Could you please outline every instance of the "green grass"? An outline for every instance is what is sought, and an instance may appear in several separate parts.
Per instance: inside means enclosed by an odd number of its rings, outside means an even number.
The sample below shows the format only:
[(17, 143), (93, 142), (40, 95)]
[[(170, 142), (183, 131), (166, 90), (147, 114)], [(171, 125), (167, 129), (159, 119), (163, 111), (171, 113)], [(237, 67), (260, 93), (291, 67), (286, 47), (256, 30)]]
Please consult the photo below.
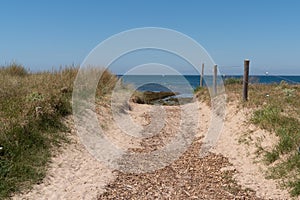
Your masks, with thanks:
[[(242, 84), (226, 84), (225, 86), (227, 97), (227, 101), (232, 102), (238, 102), (238, 108), (242, 107), (250, 109), (254, 111), (252, 115), (251, 122), (259, 127), (268, 131), (268, 132), (275, 133), (278, 138), (278, 143), (270, 150), (259, 149), (259, 152), (263, 154), (266, 165), (270, 165), (267, 175), (268, 178), (277, 179), (284, 183), (283, 186), (288, 188), (292, 196), (300, 196), (300, 155), (299, 151), (300, 141), (300, 85), (289, 85), (283, 81), (279, 84), (264, 85), (262, 84), (249, 84), (249, 99), (246, 103), (242, 101)], [(196, 92), (196, 96), (201, 101), (210, 101), (209, 94), (205, 88), (199, 88)]]
[[(277, 96), (271, 97), (268, 104), (264, 106), (255, 112), (252, 118), (252, 122), (258, 125), (262, 128), (274, 133), (278, 136), (279, 140), (275, 147), (270, 151), (265, 152), (265, 160), (269, 163), (278, 162), (275, 166), (270, 169), (269, 178), (284, 179), (289, 184), (286, 184), (290, 189), (292, 195), (297, 197), (300, 193), (300, 162), (298, 150), (300, 145), (300, 120), (299, 111), (300, 107), (299, 100), (299, 88), (287, 88), (280, 87), (275, 87), (275, 91), (279, 89), (281, 94)], [(281, 159), (281, 157), (285, 157), (285, 159)], [(293, 91), (292, 96), (290, 91)]]
[(243, 103), (243, 106), (254, 109), (255, 111), (252, 117), (251, 122), (255, 124), (261, 128), (273, 133), (275, 133), (278, 138), (277, 144), (270, 151), (264, 151), (264, 157), (267, 165), (268, 164), (276, 163), (269, 167), (268, 178), (277, 179), (284, 183), (283, 186), (288, 188), (292, 196), (300, 196), (300, 155), (298, 151), (300, 144), (300, 85), (289, 85), (283, 81), (279, 84), (265, 85), (250, 85), (249, 96), (249, 101)]
[[(71, 113), (71, 104), (70, 104), (72, 80), (64, 76), (72, 74), (73, 79), (76, 74), (76, 69), (68, 68), (59, 72), (47, 72), (36, 74), (29, 73), (22, 65), (13, 64), (6, 67), (1, 67), (0, 74), (0, 144), (2, 148), (0, 155), (0, 198), (7, 198), (14, 193), (24, 189), (28, 189), (33, 184), (40, 182), (44, 177), (47, 164), (51, 156), (51, 148), (59, 145), (64, 139), (62, 132), (68, 129), (61, 123), (61, 118)], [(60, 92), (61, 87), (68, 87), (70, 92)]]
[[(31, 73), (21, 65), (14, 63), (8, 66), (0, 68), (0, 152), (0, 199), (5, 199), (22, 190), (30, 189), (32, 185), (41, 182), (45, 175), (48, 163), (52, 155), (53, 149), (58, 147), (68, 140), (64, 133), (69, 129), (62, 122), (62, 118), (72, 113), (71, 102), (73, 83), (77, 74), (77, 68), (69, 67), (56, 71), (35, 73)], [(117, 78), (106, 70), (99, 82), (97, 92), (97, 96), (102, 96), (110, 92), (117, 79)]]
[(243, 80), (240, 78), (233, 78), (229, 77), (231, 78), (226, 78), (224, 81), (224, 85), (241, 84), (243, 83)]
[(257, 110), (253, 114), (251, 121), (260, 127), (269, 131), (270, 132), (275, 133), (279, 140), (277, 144), (269, 151), (265, 151), (265, 158), (266, 164), (270, 164), (276, 162), (273, 166), (269, 168), (268, 177), (270, 178), (283, 180), (280, 182), (285, 182), (284, 186), (289, 188), (289, 190), (292, 196), (300, 196), (300, 155), (298, 151), (300, 144), (300, 85), (289, 85), (282, 81), (280, 84), (251, 86), (249, 95), (250, 97), (249, 102), (244, 103), (244, 106)]

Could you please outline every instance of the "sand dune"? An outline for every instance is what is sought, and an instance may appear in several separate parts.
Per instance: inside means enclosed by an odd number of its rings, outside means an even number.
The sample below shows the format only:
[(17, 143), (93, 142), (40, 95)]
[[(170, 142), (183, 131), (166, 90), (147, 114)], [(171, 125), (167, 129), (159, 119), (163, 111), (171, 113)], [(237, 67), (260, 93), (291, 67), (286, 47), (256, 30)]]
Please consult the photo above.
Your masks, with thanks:
[[(69, 118), (68, 125), (73, 129), (68, 136), (71, 141), (59, 150), (52, 159), (47, 175), (41, 184), (34, 186), (32, 190), (24, 194), (17, 195), (12, 199), (96, 199), (100, 194), (104, 192), (104, 187), (115, 180), (116, 176), (112, 169), (111, 170), (91, 156), (81, 143), (74, 129), (73, 121)], [(211, 150), (213, 153), (220, 154), (228, 158), (232, 166), (227, 166), (221, 170), (232, 170), (236, 171), (235, 178), (242, 188), (249, 188), (254, 190), (258, 199), (289, 199), (287, 191), (279, 189), (277, 183), (273, 180), (267, 180), (264, 175), (266, 167), (258, 161), (259, 159), (255, 153), (255, 142), (262, 141), (263, 148), (268, 148), (273, 145), (274, 139), (276, 142), (276, 137), (271, 137), (272, 135), (261, 130), (247, 123), (250, 111), (238, 109), (235, 103), (227, 104), (225, 123), (223, 127), (221, 136), (218, 141), (217, 145)], [(126, 114), (130, 115), (134, 122), (144, 127), (151, 125), (151, 121), (156, 122), (153, 124), (160, 124), (153, 118), (158, 117), (151, 112), (151, 105), (131, 104), (132, 109)], [(200, 138), (206, 135), (210, 123), (211, 117), (210, 107), (203, 103), (200, 103), (195, 115), (189, 116), (200, 119), (197, 137)], [(106, 120), (107, 125), (107, 133), (112, 135), (111, 139), (116, 139), (120, 131), (118, 126), (113, 124), (111, 118), (105, 110), (98, 119)], [(247, 144), (243, 142), (238, 142), (250, 131), (251, 133), (251, 139)], [(131, 138), (123, 139), (124, 147), (128, 148)], [(180, 109), (170, 108), (167, 109), (173, 109), (172, 112), (179, 112)], [(137, 140), (132, 142), (137, 148)], [(166, 120), (172, 120), (172, 114)], [(170, 126), (169, 129), (173, 129), (177, 127)], [(118, 140), (121, 146), (123, 140)], [(197, 102), (192, 103), (197, 105)]]

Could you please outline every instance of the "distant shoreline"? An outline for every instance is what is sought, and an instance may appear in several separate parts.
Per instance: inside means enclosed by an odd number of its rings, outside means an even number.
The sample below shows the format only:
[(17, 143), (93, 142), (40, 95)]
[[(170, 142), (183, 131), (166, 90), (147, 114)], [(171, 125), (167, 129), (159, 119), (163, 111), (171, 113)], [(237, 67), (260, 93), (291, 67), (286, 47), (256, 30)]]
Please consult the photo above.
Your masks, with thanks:
[[(200, 75), (182, 75), (184, 76), (176, 75), (126, 75), (127, 76), (120, 75), (116, 75), (120, 78), (122, 78), (124, 84), (130, 84), (134, 86), (136, 90), (143, 91), (153, 91), (151, 92), (170, 91), (177, 92), (185, 96), (190, 96), (193, 94), (193, 90), (197, 88), (200, 84)], [(279, 84), (282, 80), (289, 84), (300, 84), (300, 76), (285, 76), (263, 75), (252, 75), (248, 78), (251, 84)], [(229, 78), (238, 79), (242, 79), (241, 75), (223, 75), (218, 77), (218, 81), (217, 79), (218, 84), (224, 83), (226, 79), (231, 79)], [(213, 81), (212, 75), (205, 75), (204, 78), (204, 87), (211, 86)]]
[[(116, 76), (121, 77), (126, 75), (127, 76), (180, 76), (178, 75), (166, 74), (160, 75), (162, 74), (148, 74), (150, 75), (144, 74), (129, 74), (131, 75), (125, 74), (115, 74)], [(300, 73), (299, 75), (288, 75), (284, 74), (286, 75), (276, 74), (269, 75), (259, 74), (253, 74), (248, 76), (251, 76), (249, 77), (254, 76), (262, 76), (279, 77), (300, 77)], [(217, 76), (234, 77), (240, 77), (243, 75), (227, 74), (222, 74)], [(182, 74), (182, 76), (201, 76), (198, 74)], [(211, 75), (204, 75), (207, 76), (213, 76)]]

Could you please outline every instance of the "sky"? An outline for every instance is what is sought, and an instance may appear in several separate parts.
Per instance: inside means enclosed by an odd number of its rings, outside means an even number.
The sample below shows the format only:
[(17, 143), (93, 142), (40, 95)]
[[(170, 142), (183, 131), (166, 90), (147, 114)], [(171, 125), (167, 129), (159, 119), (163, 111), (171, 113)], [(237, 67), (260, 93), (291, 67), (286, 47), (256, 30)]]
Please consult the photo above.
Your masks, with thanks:
[[(133, 28), (152, 27), (161, 27), (175, 30), (187, 35), (202, 45), (218, 65), (221, 72), (225, 74), (242, 74), (243, 59), (251, 59), (250, 74), (262, 74), (267, 73), (277, 75), (300, 75), (300, 66), (299, 62), (300, 52), (300, 0), (254, 0), (250, 1), (234, 0), (191, 0), (187, 1), (155, 0), (148, 1), (144, 0), (94, 0), (85, 1), (81, 0), (53, 0), (49, 1), (43, 0), (1, 0), (0, 5), (0, 65), (6, 65), (12, 62), (20, 63), (34, 71), (39, 70), (46, 70), (72, 64), (80, 65), (91, 50), (101, 42), (113, 35)], [(125, 73), (120, 65), (120, 70), (116, 69), (115, 73)], [(186, 74), (193, 73), (193, 70), (185, 70)]]

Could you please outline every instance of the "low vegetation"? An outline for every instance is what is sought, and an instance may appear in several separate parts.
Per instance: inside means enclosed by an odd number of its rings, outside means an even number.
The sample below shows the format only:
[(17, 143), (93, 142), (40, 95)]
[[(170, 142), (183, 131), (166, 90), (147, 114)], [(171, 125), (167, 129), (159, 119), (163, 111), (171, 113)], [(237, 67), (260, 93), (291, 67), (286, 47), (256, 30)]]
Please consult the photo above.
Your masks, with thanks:
[[(62, 118), (72, 113), (71, 100), (73, 83), (77, 74), (78, 69), (74, 67), (67, 67), (60, 70), (48, 72), (30, 73), (24, 66), (13, 63), (13, 64), (0, 68), (0, 181), (0, 199), (9, 198), (13, 193), (28, 189), (34, 184), (39, 183), (44, 178), (47, 166), (51, 157), (52, 150), (68, 140), (64, 134), (68, 129), (62, 122)], [(99, 82), (97, 95), (101, 96), (110, 92), (117, 79), (116, 77), (106, 70)]]
[(275, 163), (273, 164), (268, 174), (269, 178), (282, 179), (284, 183), (284, 185), (292, 189), (290, 191), (293, 196), (298, 196), (300, 193), (300, 156), (299, 152), (300, 142), (300, 89), (299, 85), (289, 85), (283, 82), (269, 89), (265, 95), (265, 100), (262, 104), (261, 108), (254, 112), (252, 119), (252, 122), (262, 128), (274, 133), (278, 136), (279, 140), (272, 150), (265, 152), (265, 161), (269, 164)]
[(224, 85), (238, 84), (242, 84), (242, 78), (238, 78), (228, 77), (230, 78), (225, 78), (224, 83)]
[[(227, 101), (231, 102), (236, 101), (240, 102), (240, 106), (252, 109), (254, 112), (251, 119), (251, 123), (255, 124), (261, 128), (275, 134), (278, 138), (278, 143), (274, 146), (272, 150), (268, 151), (261, 149), (264, 153), (264, 160), (268, 166), (270, 165), (267, 178), (280, 179), (284, 187), (288, 187), (292, 196), (300, 196), (300, 111), (300, 85), (290, 85), (283, 81), (279, 84), (272, 84), (268, 85), (260, 84), (253, 84), (249, 85), (249, 100), (246, 102), (242, 102), (242, 85), (237, 81), (230, 80), (225, 86), (227, 97)], [(196, 95), (200, 101), (210, 102), (210, 96), (207, 88), (196, 88)]]
[[(34, 184), (39, 183), (44, 177), (53, 149), (59, 147), (63, 142), (67, 142), (64, 132), (69, 131), (62, 122), (63, 118), (72, 112), (71, 102), (73, 83), (79, 69), (75, 67), (67, 67), (58, 71), (32, 73), (21, 65), (14, 63), (8, 66), (0, 67), (0, 192), (0, 199), (9, 198), (13, 193), (28, 189)], [(241, 102), (242, 86), (240, 80), (230, 79), (224, 82), (228, 101), (240, 101), (240, 106), (253, 109), (252, 123), (277, 135), (279, 139), (273, 149), (269, 151), (263, 150), (266, 164), (270, 164), (268, 177), (283, 180), (284, 186), (290, 188), (290, 192), (294, 196), (300, 195), (300, 156), (299, 152), (300, 140), (300, 85), (289, 85), (284, 82), (277, 84), (267, 85), (251, 84), (249, 90), (249, 102)], [(98, 84), (96, 96), (100, 99), (111, 93), (118, 79), (108, 71), (104, 72)], [(176, 94), (160, 94), (156, 95), (141, 93), (134, 94), (135, 101), (148, 102), (157, 99), (152, 99), (153, 95), (158, 99)], [(202, 101), (210, 102), (209, 90), (205, 87), (195, 88), (195, 96)]]

